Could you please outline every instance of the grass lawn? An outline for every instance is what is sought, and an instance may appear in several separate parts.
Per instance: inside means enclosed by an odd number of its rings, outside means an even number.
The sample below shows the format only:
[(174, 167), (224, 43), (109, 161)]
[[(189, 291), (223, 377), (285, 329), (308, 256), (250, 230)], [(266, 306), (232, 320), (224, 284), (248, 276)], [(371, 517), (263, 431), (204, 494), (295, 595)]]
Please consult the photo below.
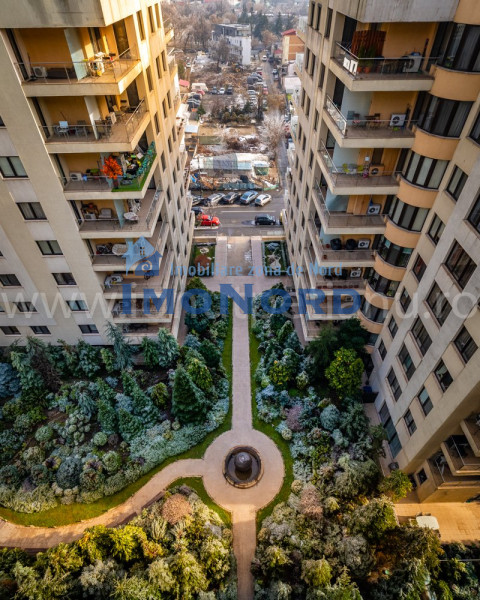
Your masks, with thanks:
[(229, 527), (231, 527), (231, 513), (227, 511), (215, 503), (212, 500), (204, 488), (202, 477), (189, 477), (187, 478), (181, 478), (173, 482), (168, 489), (183, 485), (186, 485), (194, 490), (203, 502), (212, 510), (216, 512), (225, 524)]
[(134, 482), (115, 494), (101, 499), (90, 504), (76, 503), (69, 505), (61, 505), (43, 512), (35, 513), (22, 513), (0, 507), (0, 517), (11, 522), (26, 526), (51, 527), (66, 525), (96, 517), (124, 502), (150, 480), (150, 478), (169, 464), (178, 460), (190, 458), (202, 458), (206, 450), (213, 440), (221, 434), (231, 429), (232, 407), (231, 397), (232, 375), (232, 334), (233, 328), (232, 309), (230, 303), (229, 318), (229, 327), (223, 351), (223, 362), (230, 385), (230, 401), (229, 410), (223, 423), (215, 430), (209, 433), (201, 443), (182, 454), (174, 456), (169, 458)]
[[(203, 245), (193, 245), (192, 257), (191, 261), (190, 266), (196, 266), (199, 271), (197, 264), (205, 269), (209, 269), (209, 275), (213, 275), (214, 266), (215, 260), (215, 253), (216, 247), (214, 244), (210, 245), (201, 244)], [(207, 248), (208, 252), (202, 252), (199, 250)]]
[(259, 363), (261, 356), (258, 349), (259, 342), (251, 331), (252, 318), (249, 316), (249, 345), (250, 349), (251, 379), (252, 402), (253, 424), (254, 428), (262, 432), (273, 440), (281, 452), (284, 463), (285, 471), (285, 475), (282, 487), (276, 497), (266, 506), (257, 513), (257, 531), (260, 527), (261, 521), (271, 514), (275, 505), (287, 500), (290, 493), (290, 488), (293, 481), (293, 460), (290, 452), (289, 445), (275, 429), (277, 423), (269, 424), (259, 419), (256, 405), (255, 396), (256, 382), (255, 384), (254, 374)]

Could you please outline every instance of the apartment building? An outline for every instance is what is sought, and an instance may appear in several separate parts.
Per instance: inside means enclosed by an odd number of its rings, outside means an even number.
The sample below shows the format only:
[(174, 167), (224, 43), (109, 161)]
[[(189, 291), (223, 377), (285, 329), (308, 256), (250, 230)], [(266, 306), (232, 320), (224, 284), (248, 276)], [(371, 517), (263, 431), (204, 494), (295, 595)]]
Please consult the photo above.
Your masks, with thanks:
[[(0, 72), (3, 86), (0, 95), (0, 286), (0, 346), (31, 334), (53, 342), (60, 338), (70, 343), (82, 338), (93, 344), (106, 344), (105, 329), (107, 320), (122, 325), (125, 334), (137, 342), (140, 336), (154, 334), (161, 325), (175, 332), (178, 324), (163, 304), (159, 311), (143, 291), (148, 288), (153, 299), (168, 287), (180, 292), (186, 281), (170, 274), (172, 268), (188, 261), (193, 231), (191, 209), (186, 198), (184, 121), (177, 118), (180, 100), (177, 71), (172, 47), (173, 29), (163, 23), (160, 3), (149, 0), (113, 3), (107, 0), (84, 0), (79, 6), (59, 0), (5, 0), (0, 7)], [(129, 257), (141, 259), (127, 272)], [(124, 284), (130, 284), (128, 300), (123, 295)]]
[(304, 42), (302, 38), (298, 35), (296, 29), (290, 29), (282, 32), (282, 64), (286, 64), (290, 61), (295, 61), (297, 54), (304, 54)]
[[(480, 494), (480, 429), (479, 368), (480, 322), (477, 308), (480, 295), (480, 250), (478, 226), (480, 170), (480, 128), (479, 105), (480, 81), (480, 6), (471, 0), (441, 0), (427, 4), (419, 1), (392, 4), (373, 0), (334, 0), (327, 3), (310, 2), (301, 93), (297, 100), (298, 126), (295, 133), (295, 148), (289, 150), (290, 190), (287, 212), (287, 242), (293, 262), (303, 270), (296, 277), (296, 286), (324, 291), (324, 315), (307, 314), (302, 324), (307, 338), (313, 337), (325, 321), (348, 317), (332, 313), (332, 289), (354, 289), (362, 297), (357, 315), (371, 335), (368, 346), (372, 357), (370, 382), (377, 395), (375, 405), (377, 418), (387, 430), (390, 468), (402, 467), (412, 477), (419, 500), (467, 500)], [(341, 302), (346, 307), (353, 305), (347, 291)]]
[(248, 24), (216, 24), (212, 35), (213, 40), (217, 41), (221, 39), (225, 39), (229, 45), (230, 49), (229, 61), (235, 61), (244, 66), (250, 65), (251, 61), (251, 51), (252, 41), (251, 26)]

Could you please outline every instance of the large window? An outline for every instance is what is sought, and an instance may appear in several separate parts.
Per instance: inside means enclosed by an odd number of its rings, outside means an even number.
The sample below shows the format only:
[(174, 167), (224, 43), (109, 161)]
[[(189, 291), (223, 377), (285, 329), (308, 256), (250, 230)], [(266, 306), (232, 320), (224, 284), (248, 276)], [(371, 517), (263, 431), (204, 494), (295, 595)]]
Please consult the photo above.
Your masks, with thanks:
[(446, 298), (440, 289), (437, 283), (434, 284), (426, 300), (427, 304), (428, 305), (439, 324), (442, 326), (447, 318), (451, 311), (451, 306)]
[(17, 205), (23, 216), (25, 220), (46, 220), (46, 217), (44, 213), (40, 203), (36, 202), (23, 202), (17, 204)]
[(420, 109), (420, 114), (418, 120), (418, 127), (432, 134), (444, 137), (459, 137), (471, 108), (472, 102), (459, 101), (440, 98), (427, 94)]
[(398, 326), (393, 315), (392, 315), (388, 324), (388, 328), (392, 337), (393, 338), (394, 338), (398, 330)]
[(0, 329), (4, 335), (20, 335), (20, 332), (17, 327), (13, 326), (1, 326)]
[(406, 180), (415, 185), (432, 189), (437, 189), (439, 186), (449, 161), (434, 159), (420, 155), (412, 151), (404, 176)]
[(378, 345), (378, 350), (380, 357), (384, 360), (387, 353), (386, 347), (385, 346), (383, 340), (381, 340), (379, 346)]
[(386, 402), (382, 407), (379, 412), (379, 416), (387, 436), (387, 440), (393, 457), (395, 457), (402, 448), (399, 438), (387, 407)]
[(12, 157), (0, 157), (0, 172), (4, 178), (26, 178), (27, 174), (19, 157), (17, 155)]
[(368, 320), (379, 323), (383, 323), (389, 310), (378, 308), (372, 305), (363, 297), (362, 303), (360, 309), (362, 313)]
[(392, 393), (396, 401), (399, 398), (402, 392), (400, 385), (397, 379), (394, 371), (392, 367), (387, 376), (387, 381), (390, 387)]
[(479, 195), (468, 217), (468, 220), (471, 225), (480, 233), (480, 195)]
[(394, 223), (398, 226), (411, 231), (421, 231), (429, 211), (428, 209), (415, 207), (405, 203), (396, 196), (389, 210), (389, 216), (393, 223)]
[(88, 307), (85, 301), (81, 300), (71, 300), (67, 301), (67, 303), (71, 311), (77, 312), (86, 311), (88, 310)]
[(464, 326), (456, 338), (454, 342), (456, 347), (461, 355), (464, 362), (467, 363), (471, 358), (478, 348), (476, 344), (465, 327)]
[(446, 189), (452, 197), (457, 201), (459, 197), (467, 180), (467, 176), (457, 165), (453, 172), (450, 180)]
[(31, 302), (27, 301), (21, 301), (17, 302), (13, 302), (17, 308), (19, 312), (26, 313), (33, 312), (37, 312), (36, 308), (35, 307)]
[(410, 409), (408, 409), (404, 416), (404, 420), (408, 433), (411, 435), (416, 431), (417, 427), (413, 417), (411, 413)]
[(21, 285), (18, 279), (15, 274), (0, 274), (0, 282), (3, 286), (8, 287), (12, 287), (21, 286)]
[(35, 335), (49, 335), (50, 333), (50, 331), (48, 327), (44, 326), (30, 326), (30, 327), (32, 331)]
[(380, 239), (378, 251), (379, 255), (384, 261), (393, 266), (400, 267), (406, 267), (407, 264), (413, 251), (413, 248), (405, 248), (393, 243), (383, 236)]
[(426, 264), (420, 255), (417, 255), (417, 257), (415, 261), (413, 266), (412, 271), (416, 279), (420, 282), (425, 272), (426, 268)]
[(479, 112), (476, 119), (472, 129), (470, 133), (469, 137), (475, 141), (475, 142), (480, 143), (480, 114)]
[(465, 251), (459, 243), (455, 242), (445, 263), (446, 267), (454, 278), (462, 288), (467, 284), (476, 267), (475, 263)]
[(439, 217), (435, 214), (433, 219), (428, 230), (428, 235), (434, 244), (437, 245), (440, 238), (445, 228), (445, 225)]
[(61, 286), (68, 285), (76, 285), (76, 281), (71, 273), (52, 273), (53, 276), (57, 284), (57, 285)]
[(426, 387), (422, 387), (422, 388), (418, 394), (418, 399), (423, 412), (426, 417), (431, 410), (432, 410), (433, 406), (433, 405), (430, 398), (428, 393), (425, 388)]
[(379, 275), (374, 269), (370, 269), (367, 276), (370, 287), (378, 293), (384, 295), (388, 297), (394, 297), (397, 290), (400, 282), (387, 279)]
[(398, 357), (406, 376), (409, 381), (415, 371), (415, 366), (411, 357), (411, 356), (406, 347), (404, 343), (400, 350)]
[(94, 325), (79, 325), (79, 327), (80, 331), (84, 334), (97, 334), (99, 333), (97, 327)]
[(412, 328), (412, 334), (422, 354), (425, 355), (431, 345), (432, 341), (421, 320), (419, 316), (415, 322)]
[(454, 26), (450, 35), (446, 50), (440, 62), (441, 66), (454, 70), (480, 72), (480, 26), (462, 24), (456, 23)]
[(401, 296), (400, 294), (399, 302), (404, 312), (406, 312), (411, 302), (411, 298), (406, 288), (405, 287), (402, 291)]
[(435, 376), (439, 384), (443, 391), (446, 391), (451, 384), (453, 379), (442, 359), (438, 364), (434, 371)]
[(50, 240), (46, 241), (38, 241), (36, 242), (42, 254), (47, 256), (52, 255), (61, 255), (63, 254), (59, 245), (56, 240)]

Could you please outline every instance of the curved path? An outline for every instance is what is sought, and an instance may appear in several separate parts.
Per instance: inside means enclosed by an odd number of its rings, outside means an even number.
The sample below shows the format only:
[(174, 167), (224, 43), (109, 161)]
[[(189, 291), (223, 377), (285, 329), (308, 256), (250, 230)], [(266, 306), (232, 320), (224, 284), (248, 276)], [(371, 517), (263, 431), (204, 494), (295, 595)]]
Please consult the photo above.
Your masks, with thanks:
[[(160, 497), (164, 489), (179, 478), (192, 477), (202, 477), (206, 491), (215, 502), (232, 513), (233, 545), (237, 562), (238, 600), (253, 600), (253, 580), (250, 569), (256, 546), (256, 512), (270, 502), (280, 490), (284, 476), (284, 467), (281, 454), (274, 442), (262, 433), (253, 429), (252, 419), (248, 317), (234, 304), (232, 361), (233, 367), (232, 394), (232, 429), (216, 438), (207, 449), (203, 458), (178, 460), (157, 473), (139, 490), (122, 504), (95, 518), (70, 525), (53, 528), (27, 527), (0, 520), (0, 547), (18, 547), (28, 549), (44, 549), (62, 542), (70, 542), (81, 537), (85, 529), (97, 525), (116, 526), (127, 522)], [(238, 445), (248, 445), (254, 447), (260, 455), (263, 465), (263, 475), (256, 486), (246, 489), (236, 488), (227, 483), (223, 475), (223, 464), (225, 456), (231, 448)], [(253, 277), (243, 277), (211, 278), (208, 283), (211, 289), (218, 289), (218, 283), (230, 283), (242, 294), (244, 283), (253, 283), (255, 294), (269, 288), (275, 281), (257, 274)], [(260, 239), (252, 238), (252, 250), (254, 266), (261, 264), (261, 254)], [(219, 244), (217, 262), (226, 262), (226, 239)]]

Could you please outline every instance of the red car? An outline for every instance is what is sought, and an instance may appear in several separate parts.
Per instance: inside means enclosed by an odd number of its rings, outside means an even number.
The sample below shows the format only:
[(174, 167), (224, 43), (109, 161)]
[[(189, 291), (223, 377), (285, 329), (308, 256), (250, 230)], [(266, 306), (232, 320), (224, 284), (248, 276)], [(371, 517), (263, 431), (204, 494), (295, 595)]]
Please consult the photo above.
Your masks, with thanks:
[(219, 217), (212, 217), (208, 215), (200, 215), (198, 226), (220, 226), (220, 222), (218, 218)]

